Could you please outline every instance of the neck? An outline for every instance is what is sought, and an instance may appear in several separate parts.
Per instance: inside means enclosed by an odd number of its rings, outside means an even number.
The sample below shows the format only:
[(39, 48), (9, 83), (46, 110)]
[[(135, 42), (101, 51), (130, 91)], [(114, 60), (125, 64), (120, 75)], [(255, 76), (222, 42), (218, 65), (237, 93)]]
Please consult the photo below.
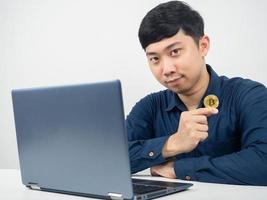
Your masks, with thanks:
[(195, 88), (192, 88), (189, 93), (183, 94), (178, 94), (179, 97), (183, 102), (186, 106), (188, 110), (192, 110), (197, 108), (200, 102), (208, 87), (210, 76), (209, 78), (209, 74), (205, 66), (204, 68), (198, 82), (195, 84)]

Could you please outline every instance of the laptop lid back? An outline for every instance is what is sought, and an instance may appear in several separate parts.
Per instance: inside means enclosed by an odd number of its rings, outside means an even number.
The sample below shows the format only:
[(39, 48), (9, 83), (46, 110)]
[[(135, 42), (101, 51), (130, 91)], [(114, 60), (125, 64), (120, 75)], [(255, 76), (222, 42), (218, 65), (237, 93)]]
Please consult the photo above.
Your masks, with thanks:
[(108, 196), (113, 193), (124, 196), (122, 197), (128, 199), (133, 198), (131, 179), (124, 115), (120, 82), (118, 80), (107, 82), (89, 84), (66, 86), (28, 89), (18, 89), (12, 91), (13, 104), (16, 128), (17, 139), (22, 180), (23, 184), (27, 186), (34, 184), (42, 189), (61, 191), (86, 195)]

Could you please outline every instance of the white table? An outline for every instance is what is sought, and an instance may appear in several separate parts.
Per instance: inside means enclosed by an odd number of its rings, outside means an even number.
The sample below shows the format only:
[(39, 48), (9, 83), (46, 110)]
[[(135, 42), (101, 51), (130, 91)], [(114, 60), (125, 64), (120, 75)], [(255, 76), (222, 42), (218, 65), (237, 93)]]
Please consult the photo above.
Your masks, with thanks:
[[(189, 190), (171, 195), (160, 198), (161, 199), (193, 200), (230, 200), (267, 200), (267, 187), (259, 186), (242, 186), (232, 185), (218, 184), (195, 182), (189, 181), (194, 184)], [(31, 190), (22, 185), (19, 170), (5, 169), (0, 169), (0, 199), (3, 200), (87, 200), (91, 198), (69, 195), (39, 191)], [(148, 178), (159, 180), (170, 180), (158, 177), (150, 177), (147, 172), (147, 171), (137, 175), (135, 175), (139, 178)], [(181, 180), (177, 180), (175, 181), (185, 182)]]

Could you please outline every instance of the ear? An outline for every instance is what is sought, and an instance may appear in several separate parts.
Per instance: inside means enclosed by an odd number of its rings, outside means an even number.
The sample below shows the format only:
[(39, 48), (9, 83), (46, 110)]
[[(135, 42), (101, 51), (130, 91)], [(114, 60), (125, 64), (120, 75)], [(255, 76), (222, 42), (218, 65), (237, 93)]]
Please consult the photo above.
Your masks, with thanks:
[(206, 35), (204, 35), (199, 41), (199, 49), (202, 56), (204, 58), (207, 54), (209, 50), (210, 44), (210, 40), (208, 36)]

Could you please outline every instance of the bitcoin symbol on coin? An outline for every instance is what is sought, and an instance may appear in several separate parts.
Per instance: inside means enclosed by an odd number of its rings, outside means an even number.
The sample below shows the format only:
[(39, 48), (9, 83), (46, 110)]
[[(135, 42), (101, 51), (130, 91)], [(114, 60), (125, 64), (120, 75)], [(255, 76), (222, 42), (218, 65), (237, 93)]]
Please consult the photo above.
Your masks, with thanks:
[(209, 95), (204, 98), (204, 103), (205, 107), (210, 107), (217, 108), (219, 105), (219, 100), (217, 96), (215, 95)]
[(208, 105), (212, 107), (215, 103), (215, 100), (213, 99), (209, 99), (208, 104)]

